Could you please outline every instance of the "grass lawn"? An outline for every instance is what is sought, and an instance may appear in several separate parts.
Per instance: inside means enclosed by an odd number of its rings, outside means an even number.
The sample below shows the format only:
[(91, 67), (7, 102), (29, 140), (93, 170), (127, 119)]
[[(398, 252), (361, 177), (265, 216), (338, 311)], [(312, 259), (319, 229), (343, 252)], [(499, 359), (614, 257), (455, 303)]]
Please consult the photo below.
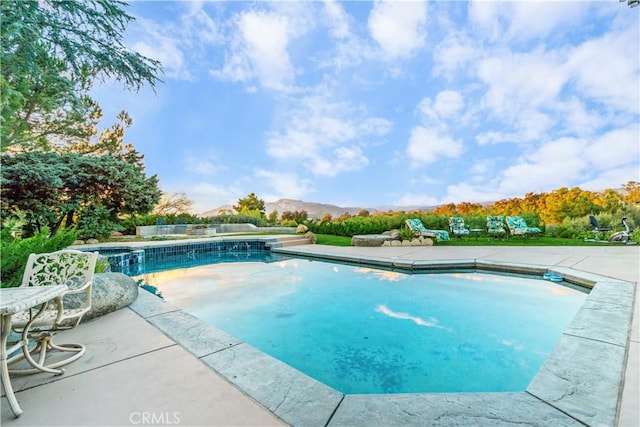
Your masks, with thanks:
[[(453, 238), (449, 241), (436, 243), (437, 246), (601, 246), (618, 245), (620, 244), (601, 242), (586, 242), (580, 239), (560, 238), (541, 236), (526, 238), (519, 236), (501, 239), (495, 239), (485, 235), (478, 236), (467, 236), (461, 239)], [(322, 234), (316, 234), (317, 244), (336, 246), (351, 246), (351, 238), (346, 236), (341, 236)], [(276, 235), (284, 233), (232, 233), (225, 236), (270, 235)], [(163, 236), (151, 240), (180, 240), (174, 236), (168, 237)], [(186, 236), (182, 239), (193, 238), (193, 236)], [(132, 239), (133, 241), (140, 240), (149, 240), (147, 239)]]
[(521, 236), (517, 236), (500, 239), (491, 238), (486, 236), (472, 236), (461, 238), (453, 238), (447, 242), (438, 242), (437, 245), (450, 246), (597, 246), (608, 245), (608, 243), (600, 242), (586, 242), (580, 239), (560, 238), (542, 236), (536, 237), (530, 237), (526, 238)]
[[(436, 246), (604, 246), (613, 244), (601, 242), (588, 242), (578, 239), (557, 238), (544, 236), (524, 238), (519, 236), (501, 239), (496, 239), (483, 235), (476, 237), (470, 236), (459, 239), (453, 238), (447, 242), (438, 242)], [(317, 243), (320, 244), (338, 246), (351, 246), (351, 238), (343, 236), (316, 234)]]

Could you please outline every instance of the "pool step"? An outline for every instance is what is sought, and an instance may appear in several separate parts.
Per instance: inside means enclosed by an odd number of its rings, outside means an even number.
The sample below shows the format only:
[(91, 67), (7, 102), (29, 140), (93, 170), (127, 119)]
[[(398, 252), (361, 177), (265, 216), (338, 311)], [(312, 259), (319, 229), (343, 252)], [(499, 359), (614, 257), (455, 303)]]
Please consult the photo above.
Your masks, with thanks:
[(267, 244), (272, 248), (277, 248), (293, 246), (311, 244), (311, 242), (308, 238), (303, 235), (294, 235), (290, 236), (281, 236), (276, 238), (272, 241)]

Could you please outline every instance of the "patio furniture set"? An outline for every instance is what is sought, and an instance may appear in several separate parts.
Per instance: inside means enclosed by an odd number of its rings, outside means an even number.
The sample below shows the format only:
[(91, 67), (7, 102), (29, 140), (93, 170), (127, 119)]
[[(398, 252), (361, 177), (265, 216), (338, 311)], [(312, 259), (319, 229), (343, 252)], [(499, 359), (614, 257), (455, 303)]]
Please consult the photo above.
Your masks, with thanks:
[(463, 217), (449, 217), (449, 230), (450, 231), (427, 229), (423, 224), (419, 218), (407, 219), (405, 222), (409, 229), (413, 231), (416, 236), (422, 236), (434, 238), (438, 242), (449, 240), (449, 231), (453, 234), (454, 237), (461, 238), (471, 234), (475, 235), (476, 240), (481, 233), (486, 232), (490, 237), (497, 238), (512, 236), (520, 236), (527, 237), (538, 234), (542, 231), (537, 227), (529, 227), (524, 219), (520, 216), (497, 216), (487, 215), (486, 229), (474, 228), (469, 228), (465, 223)]
[(82, 344), (55, 344), (53, 338), (56, 332), (76, 327), (84, 316), (91, 308), (91, 293), (95, 266), (98, 256), (98, 252), (83, 252), (75, 250), (63, 250), (58, 252), (29, 255), (21, 286), (12, 288), (4, 288), (0, 290), (1, 336), (0, 350), (1, 378), (11, 409), (16, 417), (24, 413), (15, 396), (11, 382), (11, 376), (32, 374), (42, 372), (58, 375), (65, 373), (61, 367), (78, 359), (85, 353), (86, 349)]

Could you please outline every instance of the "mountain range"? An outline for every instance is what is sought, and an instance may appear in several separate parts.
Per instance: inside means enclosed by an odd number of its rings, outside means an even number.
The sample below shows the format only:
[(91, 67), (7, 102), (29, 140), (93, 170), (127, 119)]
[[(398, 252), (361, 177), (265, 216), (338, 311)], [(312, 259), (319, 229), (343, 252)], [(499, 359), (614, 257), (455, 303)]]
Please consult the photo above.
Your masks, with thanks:
[[(284, 198), (271, 202), (265, 202), (265, 213), (268, 215), (275, 210), (280, 215), (284, 212), (306, 211), (309, 219), (322, 218), (325, 214), (329, 214), (333, 217), (339, 217), (347, 212), (352, 215), (356, 215), (362, 210), (366, 210), (370, 213), (379, 212), (386, 212), (390, 210), (397, 211), (432, 210), (436, 206), (379, 206), (374, 208), (370, 207), (343, 207), (331, 204), (325, 204)], [(214, 216), (226, 211), (233, 211), (232, 205), (224, 205), (202, 213), (201, 216), (205, 217)]]

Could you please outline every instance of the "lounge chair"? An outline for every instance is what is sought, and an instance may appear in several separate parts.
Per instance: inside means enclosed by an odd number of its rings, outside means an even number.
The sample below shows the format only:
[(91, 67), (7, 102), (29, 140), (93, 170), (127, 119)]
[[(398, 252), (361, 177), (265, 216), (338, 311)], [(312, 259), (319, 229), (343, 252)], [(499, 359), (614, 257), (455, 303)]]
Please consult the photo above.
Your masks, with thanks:
[(496, 216), (488, 215), (487, 218), (487, 234), (496, 238), (498, 238), (506, 235), (506, 230), (504, 226), (503, 216)]
[(450, 230), (455, 237), (461, 238), (466, 235), (469, 235), (470, 233), (469, 227), (464, 223), (464, 219), (461, 217), (449, 217), (449, 224)]
[(531, 227), (527, 226), (526, 221), (522, 217), (518, 216), (506, 216), (506, 222), (507, 226), (511, 235), (514, 236), (518, 235), (526, 237), (540, 233), (542, 231), (537, 227)]
[(431, 230), (426, 228), (423, 224), (420, 219), (415, 218), (413, 219), (407, 219), (405, 222), (411, 231), (417, 236), (423, 236), (428, 237), (435, 238), (437, 242), (444, 241), (449, 241), (449, 233), (445, 230)]

